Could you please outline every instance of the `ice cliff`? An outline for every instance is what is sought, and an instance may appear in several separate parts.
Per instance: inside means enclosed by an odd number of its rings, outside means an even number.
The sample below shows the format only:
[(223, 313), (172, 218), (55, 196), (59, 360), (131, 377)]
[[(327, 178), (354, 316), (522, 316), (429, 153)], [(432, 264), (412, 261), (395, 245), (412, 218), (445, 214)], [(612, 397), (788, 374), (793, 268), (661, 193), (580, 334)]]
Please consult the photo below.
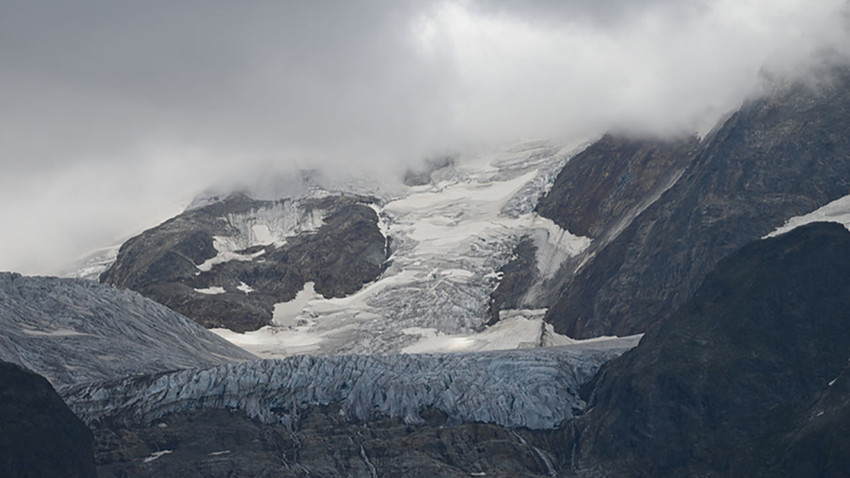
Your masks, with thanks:
[(223, 365), (202, 370), (186, 370), (155, 375), (131, 377), (102, 383), (66, 387), (59, 391), (77, 415), (90, 424), (106, 421), (127, 425), (149, 423), (173, 412), (219, 408), (237, 410), (263, 422), (294, 425), (305, 406), (338, 405), (349, 420), (361, 421), (384, 417), (398, 417), (411, 424), (424, 422), (418, 413), (427, 407), (445, 412), (450, 423), (479, 422), (534, 429), (553, 428), (585, 406), (577, 390), (602, 364), (635, 345), (639, 338), (632, 337), (545, 349), (461, 354), (342, 356), (317, 357), (304, 355), (278, 360), (268, 360)]

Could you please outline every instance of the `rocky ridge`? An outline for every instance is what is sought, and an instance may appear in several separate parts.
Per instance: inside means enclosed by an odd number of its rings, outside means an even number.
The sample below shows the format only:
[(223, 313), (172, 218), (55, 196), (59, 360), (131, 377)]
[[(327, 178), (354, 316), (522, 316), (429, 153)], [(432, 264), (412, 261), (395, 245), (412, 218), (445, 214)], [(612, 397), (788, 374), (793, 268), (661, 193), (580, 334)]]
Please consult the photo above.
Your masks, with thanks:
[(781, 236), (749, 244), (722, 261), (691, 298), (668, 321), (648, 332), (637, 347), (605, 365), (581, 392), (588, 401), (588, 410), (565, 431), (576, 444), (576, 452), (571, 467), (577, 476), (844, 476), (850, 444), (846, 435), (839, 433), (850, 421), (846, 389), (850, 339), (847, 312), (850, 302), (850, 233), (839, 224), (817, 223), (803, 226)]
[[(749, 101), (690, 152), (675, 143), (664, 146), (673, 163), (685, 165), (683, 171), (675, 176), (675, 182), (632, 220), (615, 229), (617, 235), (591, 246), (580, 260), (565, 263), (558, 275), (562, 285), (545, 318), (559, 332), (578, 338), (602, 335), (624, 335), (640, 332), (670, 317), (677, 307), (690, 298), (709, 270), (723, 258), (747, 242), (765, 236), (783, 224), (789, 218), (812, 211), (847, 194), (850, 189), (850, 126), (845, 113), (850, 104), (850, 72), (838, 69), (823, 77), (819, 83), (784, 85), (767, 96)], [(582, 189), (578, 178), (569, 179), (567, 174), (577, 163), (570, 162), (552, 189), (550, 198), (541, 202), (540, 212), (551, 215), (555, 222), (594, 231), (603, 231), (592, 216), (547, 206), (550, 201), (579, 196)], [(631, 154), (630, 164), (647, 157), (638, 150), (601, 148), (598, 162)], [(590, 184), (615, 184), (605, 176), (607, 169), (599, 165), (594, 176), (579, 178)], [(602, 204), (615, 193), (604, 190), (605, 198), (595, 198), (590, 204)], [(579, 208), (599, 211), (602, 216), (609, 214), (605, 208)]]
[(136, 291), (165, 305), (207, 327), (224, 327), (236, 331), (254, 330), (270, 323), (273, 317), (275, 304), (292, 300), (308, 281), (313, 282), (317, 292), (328, 298), (348, 295), (379, 275), (388, 254), (387, 239), (381, 234), (376, 213), (369, 205), (374, 198), (347, 196), (331, 196), (275, 201), (254, 200), (243, 194), (234, 194), (224, 200), (190, 210), (129, 240), (121, 247), (116, 260), (100, 277), (101, 282)]

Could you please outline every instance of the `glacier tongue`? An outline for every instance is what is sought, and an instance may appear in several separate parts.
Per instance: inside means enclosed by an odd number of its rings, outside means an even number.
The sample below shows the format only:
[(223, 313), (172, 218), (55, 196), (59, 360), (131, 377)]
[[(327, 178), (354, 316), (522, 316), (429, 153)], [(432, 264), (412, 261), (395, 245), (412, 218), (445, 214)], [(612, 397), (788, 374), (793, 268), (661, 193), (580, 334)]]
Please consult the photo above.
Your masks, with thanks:
[(530, 351), (523, 350), (464, 354), (341, 356), (318, 357), (303, 355), (280, 360), (267, 360), (224, 365), (200, 370), (187, 370), (63, 388), (60, 393), (75, 413), (91, 425), (106, 420), (127, 425), (146, 424), (173, 412), (214, 408), (238, 410), (265, 423), (278, 422), (295, 426), (302, 408), (314, 405), (338, 405), (350, 420), (364, 421), (382, 417), (397, 417), (408, 423), (421, 423), (420, 411), (429, 406), (447, 413), (449, 422), (478, 422), (535, 429), (552, 429), (585, 406), (578, 395), (579, 386), (593, 375), (602, 364), (635, 345), (640, 338), (631, 337)]
[(411, 187), (406, 195), (373, 207), (378, 214), (382, 233), (390, 238), (391, 255), (387, 268), (380, 278), (352, 296), (332, 299), (312, 297), (286, 325), (273, 324), (256, 331), (239, 334), (216, 328), (216, 333), (262, 357), (281, 358), (300, 353), (323, 355), (385, 353), (399, 352), (409, 347), (419, 352), (435, 352), (445, 349), (434, 336), (469, 337), (455, 342), (454, 352), (501, 348), (506, 343), (491, 341), (497, 334), (484, 334), (490, 295), (498, 283), (497, 270), (508, 261), (519, 237), (528, 234), (539, 238), (542, 267), (557, 268), (565, 258), (576, 255), (587, 247), (588, 239), (571, 235), (532, 212), (537, 200), (569, 157), (578, 150), (574, 147), (558, 148), (544, 142), (525, 142), (497, 155), (468, 158), (433, 175), (431, 184)]

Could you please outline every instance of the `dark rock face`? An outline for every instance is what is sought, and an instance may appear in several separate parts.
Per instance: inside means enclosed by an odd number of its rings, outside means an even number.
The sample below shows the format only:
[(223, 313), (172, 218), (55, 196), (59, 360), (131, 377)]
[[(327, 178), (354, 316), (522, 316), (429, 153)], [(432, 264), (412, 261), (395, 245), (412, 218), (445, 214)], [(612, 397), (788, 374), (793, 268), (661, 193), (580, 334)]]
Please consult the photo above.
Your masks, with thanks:
[[(697, 143), (695, 139), (665, 141), (653, 139), (633, 139), (607, 135), (568, 161), (556, 178), (551, 189), (537, 204), (535, 211), (573, 234), (592, 238), (593, 242), (585, 252), (560, 264), (538, 264), (535, 255), (541, 239), (530, 236), (523, 238), (514, 249), (513, 259), (499, 271), (504, 275), (491, 296), (490, 314), (492, 323), (498, 320), (500, 309), (537, 309), (549, 307), (559, 299), (561, 290), (573, 279), (574, 273), (579, 266), (602, 250), (629, 225), (631, 221), (661, 196), (679, 177), (692, 159)], [(553, 277), (540, 277), (539, 270), (559, 270)]]
[[(690, 298), (707, 273), (723, 258), (746, 243), (770, 233), (790, 217), (806, 213), (847, 194), (850, 189), (850, 122), (846, 113), (850, 105), (850, 72), (841, 71), (816, 88), (798, 85), (746, 104), (714, 133), (704, 140), (675, 184), (608, 243), (595, 248), (592, 259), (564, 281), (560, 296), (550, 309), (546, 320), (553, 324), (558, 332), (581, 338), (602, 335), (629, 335), (647, 330), (651, 325), (667, 319), (677, 307)], [(583, 228), (592, 233), (598, 229), (591, 216), (580, 212), (557, 221), (570, 227)], [(579, 185), (573, 185), (563, 197), (580, 197)], [(604, 214), (605, 208), (585, 207), (579, 211), (599, 210)], [(547, 212), (553, 208), (545, 203), (540, 209)]]
[(646, 334), (638, 347), (609, 362), (583, 390), (589, 409), (572, 424), (572, 438), (578, 438), (577, 455), (571, 467), (581, 476), (846, 476), (850, 436), (842, 432), (850, 422), (847, 387), (847, 373), (850, 343), (850, 234), (841, 225), (820, 223), (802, 227), (782, 236), (750, 244), (726, 259), (707, 278), (694, 296), (669, 320)]
[(537, 211), (540, 215), (551, 219), (558, 225), (576, 235), (597, 238), (619, 221), (625, 220), (654, 192), (660, 193), (666, 186), (689, 162), (697, 145), (696, 139), (673, 141), (632, 139), (606, 135), (567, 163), (557, 177), (551, 190), (538, 202)]
[[(349, 423), (332, 407), (304, 408), (299, 426), (293, 430), (280, 425), (259, 424), (239, 414), (220, 410), (170, 415), (158, 423), (145, 427), (95, 430), (98, 470), (101, 477), (124, 476), (151, 477), (167, 476), (196, 477), (335, 477), (342, 476), (372, 478), (377, 476), (440, 477), (540, 477), (551, 476), (552, 453), (533, 444), (549, 433), (507, 429), (493, 425), (477, 424), (449, 425), (438, 412), (427, 413), (429, 425), (409, 426), (398, 420), (385, 419), (368, 423)], [(169, 451), (156, 458), (155, 453)]]
[(405, 173), (403, 179), (403, 183), (408, 186), (419, 186), (429, 184), (432, 180), (432, 174), (437, 171), (454, 166), (456, 158), (452, 156), (439, 156), (427, 159), (422, 167), (409, 169)]
[(96, 477), (96, 472), (93, 451), (93, 439), (91, 431), (77, 418), (43, 377), (6, 362), (0, 362), (0, 468), (3, 477)]
[(490, 318), (487, 325), (493, 325), (499, 321), (499, 311), (507, 309), (518, 309), (523, 307), (522, 300), (530, 284), (533, 284), (537, 276), (535, 255), (537, 248), (532, 237), (523, 237), (514, 249), (513, 256), (509, 262), (498, 270), (503, 275), (496, 289), (491, 293)]
[(225, 327), (235, 331), (254, 330), (268, 324), (272, 318), (274, 304), (292, 300), (308, 281), (315, 281), (315, 290), (327, 297), (340, 297), (352, 293), (379, 275), (387, 255), (387, 241), (378, 228), (376, 214), (367, 204), (370, 198), (341, 196), (297, 200), (257, 201), (242, 195), (233, 195), (226, 200), (186, 212), (131, 239), (121, 247), (117, 260), (99, 279), (103, 282), (134, 290), (181, 313), (207, 327)]

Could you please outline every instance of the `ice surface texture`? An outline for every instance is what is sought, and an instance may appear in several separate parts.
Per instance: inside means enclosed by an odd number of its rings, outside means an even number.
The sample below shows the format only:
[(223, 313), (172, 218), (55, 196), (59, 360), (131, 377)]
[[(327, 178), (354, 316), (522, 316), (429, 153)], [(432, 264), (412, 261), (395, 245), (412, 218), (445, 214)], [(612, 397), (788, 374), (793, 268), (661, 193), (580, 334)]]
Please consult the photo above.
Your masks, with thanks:
[(80, 279), (64, 279), (45, 277), (26, 277), (13, 273), (0, 273), (0, 359), (18, 364), (45, 376), (56, 386), (91, 381), (112, 379), (132, 374), (150, 373), (186, 368), (204, 367), (254, 358), (251, 354), (229, 343), (175, 312), (134, 292), (122, 290)]
[(151, 422), (172, 412), (218, 408), (237, 410), (263, 422), (295, 423), (304, 406), (338, 404), (350, 420), (368, 420), (380, 417), (398, 417), (411, 424), (423, 422), (418, 412), (429, 406), (446, 413), (450, 422), (479, 422), (535, 429), (553, 428), (585, 406), (577, 390), (605, 362), (635, 345), (638, 339), (633, 338), (545, 349), (464, 354), (345, 356), (318, 357), (303, 355), (280, 360), (267, 360), (224, 365), (202, 370), (187, 370), (149, 376), (134, 377), (97, 384), (64, 388), (61, 393), (77, 415), (90, 424), (107, 420), (128, 425)]

